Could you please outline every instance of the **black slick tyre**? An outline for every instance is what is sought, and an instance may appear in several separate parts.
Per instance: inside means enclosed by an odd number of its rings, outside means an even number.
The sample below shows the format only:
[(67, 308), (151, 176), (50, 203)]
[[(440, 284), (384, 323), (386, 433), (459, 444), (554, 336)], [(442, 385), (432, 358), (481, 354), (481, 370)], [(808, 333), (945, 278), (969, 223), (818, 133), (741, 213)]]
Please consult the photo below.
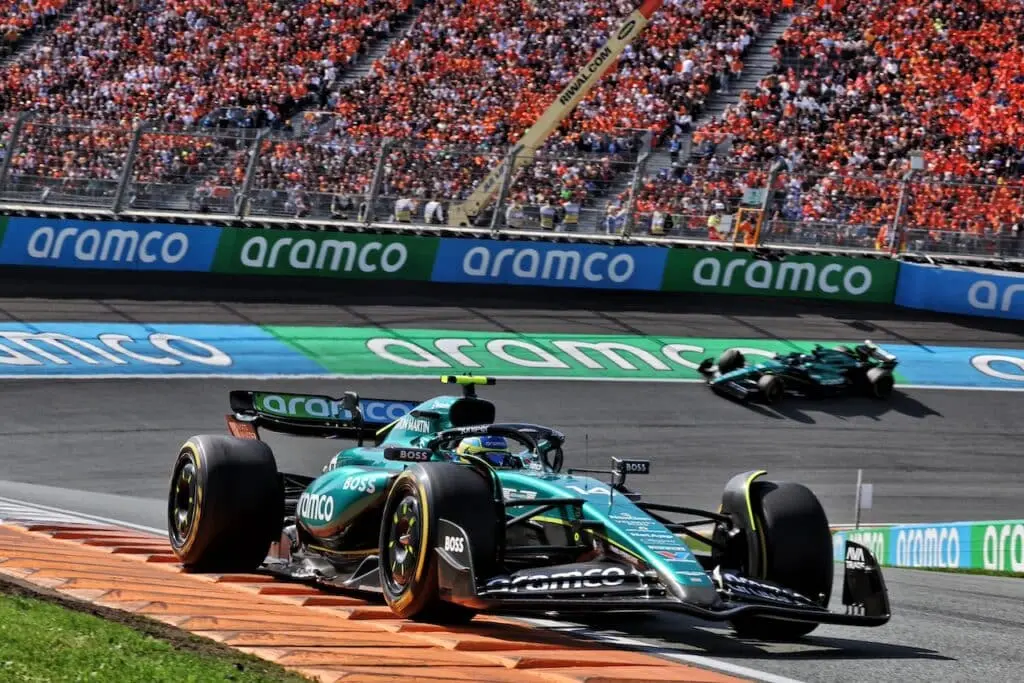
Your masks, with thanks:
[(436, 552), (439, 522), (443, 518), (463, 528), (469, 539), (472, 562), (477, 579), (495, 574), (499, 548), (504, 538), (504, 513), (495, 502), (490, 480), (469, 466), (455, 463), (430, 463), (413, 465), (401, 473), (392, 485), (384, 506), (379, 542), (380, 552), (379, 572), (381, 589), (386, 602), (395, 614), (403, 618), (440, 623), (468, 622), (476, 612), (442, 599), (438, 587), (438, 557)]
[(891, 397), (894, 387), (894, 377), (891, 371), (881, 368), (872, 368), (866, 373), (867, 387), (870, 396), (877, 399), (884, 400)]
[[(777, 483), (766, 481), (755, 481), (751, 487), (751, 505), (764, 542), (765, 566), (761, 568), (748, 568), (748, 573), (754, 578), (763, 579), (793, 590), (815, 601), (822, 607), (827, 607), (832, 590), (833, 570), (832, 540), (826, 515), (817, 497), (805, 486), (795, 483)], [(819, 624), (781, 620), (768, 617), (755, 616), (738, 618), (730, 622), (739, 636), (764, 640), (790, 640), (799, 638), (815, 630)]]
[(775, 404), (782, 400), (785, 394), (785, 384), (783, 379), (776, 375), (763, 375), (758, 380), (758, 385), (759, 393), (763, 402), (769, 405)]
[(257, 440), (246, 440), (220, 435), (193, 436), (181, 447), (173, 469), (168, 500), (168, 533), (171, 547), (184, 566), (192, 570), (224, 573), (252, 571), (259, 567), (266, 557), (271, 543), (279, 538), (283, 519), (283, 494), (273, 453), (267, 444)]
[(725, 374), (743, 367), (745, 363), (745, 357), (738, 349), (729, 349), (722, 353), (718, 360), (717, 365), (720, 374)]

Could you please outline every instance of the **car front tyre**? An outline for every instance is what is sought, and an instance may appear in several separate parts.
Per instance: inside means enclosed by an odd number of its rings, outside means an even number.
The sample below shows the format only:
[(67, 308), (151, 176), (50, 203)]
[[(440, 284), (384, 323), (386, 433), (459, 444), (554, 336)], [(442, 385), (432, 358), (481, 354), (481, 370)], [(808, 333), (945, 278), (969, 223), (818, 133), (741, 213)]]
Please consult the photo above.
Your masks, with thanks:
[(758, 389), (764, 403), (769, 405), (773, 405), (781, 401), (785, 394), (785, 384), (783, 379), (776, 375), (764, 375), (758, 379)]
[(869, 394), (873, 397), (882, 400), (890, 399), (894, 389), (894, 377), (891, 371), (880, 368), (871, 368), (866, 375)]
[(411, 466), (398, 476), (389, 491), (384, 508), (379, 541), (379, 579), (385, 601), (396, 615), (405, 618), (442, 623), (467, 622), (473, 618), (475, 611), (441, 599), (438, 583), (438, 528), (441, 518), (463, 527), (469, 538), (473, 567), (478, 580), (493, 575), (499, 546), (503, 541), (503, 533), (498, 533), (498, 520), (504, 530), (504, 513), (497, 509), (489, 480), (466, 465), (451, 463), (430, 463)]
[[(818, 602), (821, 607), (826, 607), (831, 595), (834, 569), (831, 533), (825, 513), (816, 496), (805, 486), (795, 483), (776, 483), (768, 481), (756, 481), (751, 485), (750, 500), (757, 524), (761, 527), (766, 555), (763, 568), (747, 568), (750, 576), (773, 582)], [(730, 622), (739, 636), (764, 640), (794, 640), (817, 629), (818, 623), (788, 621), (755, 616), (738, 618)]]
[(737, 349), (729, 349), (722, 353), (718, 360), (717, 364), (718, 370), (720, 374), (726, 374), (743, 367), (745, 364), (745, 356)]

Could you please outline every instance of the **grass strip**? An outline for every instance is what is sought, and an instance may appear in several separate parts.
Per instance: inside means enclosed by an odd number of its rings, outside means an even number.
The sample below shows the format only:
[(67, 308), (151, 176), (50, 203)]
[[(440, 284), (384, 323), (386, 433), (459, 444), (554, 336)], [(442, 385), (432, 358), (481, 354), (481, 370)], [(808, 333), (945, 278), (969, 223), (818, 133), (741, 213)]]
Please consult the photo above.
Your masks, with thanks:
[(271, 663), (150, 619), (65, 598), (55, 593), (37, 591), (29, 584), (3, 579), (0, 583), (0, 679), (31, 683), (67, 683), (83, 681), (101, 681), (113, 683), (201, 683), (227, 681), (242, 683), (309, 683), (307, 679)]

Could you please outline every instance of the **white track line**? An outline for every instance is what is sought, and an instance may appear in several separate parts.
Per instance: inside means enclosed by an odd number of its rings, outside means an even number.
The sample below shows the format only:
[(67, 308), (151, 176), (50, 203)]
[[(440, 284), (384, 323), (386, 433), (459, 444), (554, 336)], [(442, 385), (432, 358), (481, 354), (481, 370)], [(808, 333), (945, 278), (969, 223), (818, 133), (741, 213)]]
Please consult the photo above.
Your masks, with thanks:
[(604, 633), (582, 626), (568, 625), (554, 620), (523, 618), (519, 620), (541, 628), (572, 634), (603, 643), (622, 646), (656, 656), (672, 659), (768, 683), (802, 683), (799, 680), (699, 655), (686, 654), (658, 646), (635, 638)]
[[(0, 374), (0, 380), (12, 380), (23, 379), (56, 381), (79, 380), (107, 380), (184, 379), (223, 379), (265, 381), (276, 380), (394, 380), (438, 380), (440, 374), (400, 374), (302, 373), (286, 374), (176, 373), (133, 374), (98, 373), (94, 374)], [(684, 378), (572, 376), (538, 376), (506, 375), (490, 373), (486, 375), (500, 380), (539, 381), (574, 381), (700, 384), (705, 380)], [(922, 384), (897, 384), (896, 389), (963, 391), (1024, 392), (1024, 376), (1018, 386), (997, 387), (985, 386)]]
[[(801, 681), (698, 655), (683, 654), (632, 638), (605, 634), (583, 627), (556, 621), (540, 619), (519, 619), (539, 628), (576, 634), (598, 642), (641, 650), (649, 654), (768, 683), (802, 683)], [(167, 531), (123, 521), (30, 502), (0, 497), (0, 521), (47, 523), (98, 523), (141, 531), (165, 537)]]
[(32, 506), (4, 501), (0, 503), (0, 523), (10, 522), (27, 523), (81, 524), (89, 521), (84, 518), (76, 515), (69, 515), (47, 511)]
[(0, 521), (32, 521), (44, 523), (61, 523), (67, 521), (82, 524), (101, 524), (120, 527), (162, 536), (166, 535), (167, 531), (155, 528), (100, 516), (8, 498), (0, 496)]

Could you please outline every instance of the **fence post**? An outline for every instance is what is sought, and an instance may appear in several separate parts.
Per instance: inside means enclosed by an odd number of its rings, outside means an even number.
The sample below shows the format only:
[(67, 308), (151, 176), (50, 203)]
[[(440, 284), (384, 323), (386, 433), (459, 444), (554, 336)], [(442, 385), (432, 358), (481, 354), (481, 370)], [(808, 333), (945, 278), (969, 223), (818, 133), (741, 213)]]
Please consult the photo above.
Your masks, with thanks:
[(859, 529), (861, 514), (862, 477), (863, 471), (862, 469), (858, 469), (857, 474), (857, 479), (855, 495), (855, 529)]
[(650, 130), (644, 132), (643, 141), (631, 181), (626, 210), (626, 222), (623, 228), (622, 237), (626, 238), (631, 235), (636, 223), (636, 199), (642, 179), (645, 175), (648, 162), (651, 154), (653, 136)]
[(8, 144), (7, 151), (0, 166), (0, 192), (6, 187), (12, 163), (13, 158), (25, 124), (34, 116), (34, 112), (23, 112), (17, 118), (12, 129)]
[(512, 175), (516, 165), (516, 161), (522, 149), (519, 145), (514, 145), (509, 148), (508, 154), (506, 157), (506, 164), (502, 176), (499, 192), (495, 200), (495, 204), (490, 223), (490, 229), (492, 233), (499, 231), (498, 223), (500, 218), (502, 208), (508, 196), (511, 185)]
[(899, 232), (902, 228), (901, 221), (902, 215), (906, 208), (906, 204), (910, 181), (914, 178), (915, 170), (909, 170), (902, 176), (900, 193), (892, 225), (888, 239), (887, 249), (890, 255), (894, 255), (898, 251), (899, 238)]
[(374, 170), (370, 186), (367, 193), (366, 200), (366, 210), (363, 216), (363, 222), (368, 225), (373, 223), (375, 219), (375, 206), (383, 179), (384, 170), (389, 153), (395, 141), (391, 138), (385, 138), (382, 141), (378, 158)]
[(132, 179), (134, 166), (142, 136), (150, 127), (150, 121), (141, 121), (134, 129), (122, 168), (112, 205), (112, 212), (118, 216), (122, 211), (126, 194)]
[(235, 204), (236, 218), (243, 219), (249, 214), (250, 196), (255, 180), (256, 169), (261, 152), (262, 143), (270, 134), (270, 129), (265, 128), (258, 133), (250, 147), (250, 153), (243, 182), (239, 192), (236, 196)]
[(774, 195), (774, 185), (776, 180), (783, 169), (787, 167), (787, 163), (777, 158), (769, 167), (765, 190), (764, 194), (761, 201), (758, 225), (756, 232), (756, 246), (763, 246), (763, 227), (769, 206)]

